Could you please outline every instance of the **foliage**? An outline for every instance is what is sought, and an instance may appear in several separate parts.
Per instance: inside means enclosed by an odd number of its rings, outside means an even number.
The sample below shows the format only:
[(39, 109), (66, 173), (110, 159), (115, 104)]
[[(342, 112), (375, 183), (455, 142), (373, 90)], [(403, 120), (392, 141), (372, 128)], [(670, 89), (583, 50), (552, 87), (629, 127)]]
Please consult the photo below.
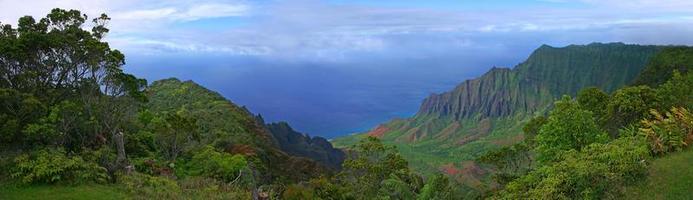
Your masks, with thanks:
[(524, 139), (525, 143), (531, 146), (533, 146), (535, 142), (536, 137), (539, 133), (540, 128), (546, 123), (547, 119), (546, 117), (542, 116), (538, 116), (531, 119), (525, 124), (523, 128), (523, 132), (525, 137)]
[(213, 178), (227, 182), (232, 182), (241, 176), (244, 170), (246, 172), (247, 162), (243, 155), (233, 155), (226, 153), (216, 151), (212, 146), (206, 146), (194, 155), (188, 164), (190, 167), (193, 175)]
[(669, 47), (664, 49), (653, 57), (649, 62), (646, 68), (641, 71), (639, 76), (634, 81), (634, 85), (646, 85), (654, 87), (663, 83), (672, 78), (672, 71), (678, 71), (685, 74), (693, 69), (693, 47), (688, 47), (680, 46), (678, 47)]
[(655, 110), (651, 110), (651, 114), (654, 118), (650, 120), (645, 119), (641, 122), (643, 127), (639, 129), (640, 134), (644, 136), (648, 141), (651, 152), (656, 155), (660, 155), (674, 151), (679, 151), (688, 146), (693, 142), (693, 116), (687, 109), (674, 107), (663, 115)]
[(419, 195), (417, 199), (422, 200), (438, 200), (457, 199), (459, 198), (455, 192), (456, 188), (450, 182), (446, 176), (441, 174), (439, 174), (430, 178), (421, 190), (421, 194)]
[(183, 193), (181, 200), (182, 199), (211, 199), (209, 200), (217, 199), (221, 200), (232, 199), (251, 199), (251, 195), (247, 188), (234, 185), (222, 182), (218, 180), (214, 179), (199, 177), (192, 177), (180, 181), (179, 185)]
[(581, 109), (577, 102), (573, 100), (568, 96), (564, 96), (562, 100), (556, 102), (555, 107), (551, 112), (546, 123), (540, 129), (539, 134), (536, 139), (537, 145), (538, 160), (545, 163), (559, 160), (560, 154), (565, 151), (570, 150), (580, 150), (584, 147), (593, 143), (598, 143), (605, 142), (607, 138), (606, 134), (598, 128), (594, 120), (592, 113)]
[(603, 124), (607, 113), (607, 106), (610, 100), (610, 96), (604, 92), (600, 89), (595, 87), (589, 87), (581, 90), (578, 94), (576, 98), (577, 101), (581, 107), (581, 108), (589, 111), (593, 113), (596, 122), (601, 125)]
[(630, 124), (638, 123), (642, 119), (646, 117), (650, 109), (658, 109), (659, 99), (654, 89), (647, 86), (635, 86), (633, 87), (628, 87), (617, 90), (613, 95), (607, 106), (607, 117), (608, 123), (607, 127), (612, 134), (616, 132), (619, 128), (624, 127)]
[(618, 139), (606, 144), (595, 143), (585, 147), (582, 151), (572, 150), (564, 152), (560, 161), (542, 166), (526, 175), (509, 183), (505, 190), (501, 191), (495, 198), (504, 199), (591, 199), (614, 198), (618, 196), (621, 188), (646, 174), (646, 161), (648, 154), (647, 149), (643, 142), (634, 137)]
[(18, 92), (17, 90), (0, 88), (0, 143), (6, 143), (8, 144), (25, 142), (25, 138), (21, 133), (22, 129), (37, 119), (46, 112), (45, 105), (34, 96), (30, 94)]
[(141, 199), (177, 199), (182, 196), (182, 191), (178, 184), (174, 181), (165, 177), (152, 176), (138, 173), (132, 173), (134, 174), (118, 176), (119, 182), (124, 185), (125, 189), (134, 197)]
[(291, 185), (287, 187), (285, 191), (283, 192), (282, 199), (291, 200), (295, 200), (314, 199), (318, 199), (318, 198), (313, 188), (302, 185), (294, 184), (296, 185)]
[[(375, 197), (379, 195), (379, 187), (384, 181), (393, 176), (401, 180), (416, 180), (409, 177), (410, 175), (407, 161), (402, 158), (397, 151), (390, 147), (383, 144), (376, 138), (369, 137), (364, 139), (354, 147), (356, 157), (352, 157), (343, 162), (343, 170), (337, 175), (339, 180), (343, 186), (349, 187), (349, 196), (362, 198)], [(405, 184), (411, 190), (416, 191), (415, 185), (410, 182)]]
[(513, 180), (527, 173), (532, 170), (533, 164), (532, 150), (530, 146), (525, 143), (519, 143), (514, 145), (503, 147), (497, 150), (490, 151), (476, 159), (481, 163), (493, 165), (498, 171), (493, 175), (493, 179), (499, 184), (504, 185)]
[(183, 110), (175, 113), (165, 113), (160, 117), (152, 120), (152, 125), (155, 132), (157, 133), (155, 142), (165, 158), (169, 160), (175, 160), (182, 151), (193, 142), (199, 138), (196, 121), (196, 119), (187, 115)]
[(675, 71), (672, 76), (672, 78), (663, 84), (656, 88), (657, 97), (659, 97), (661, 108), (683, 107), (689, 109), (693, 109), (693, 89), (693, 73), (682, 74), (677, 71)]
[(63, 182), (72, 183), (78, 183), (89, 182), (102, 183), (107, 181), (108, 177), (106, 173), (106, 169), (94, 163), (88, 162), (83, 159), (79, 156), (66, 156), (65, 150), (57, 149), (42, 149), (30, 154), (22, 154), (14, 159), (15, 166), (12, 171), (11, 177), (21, 180), (23, 184), (46, 183), (50, 184)]

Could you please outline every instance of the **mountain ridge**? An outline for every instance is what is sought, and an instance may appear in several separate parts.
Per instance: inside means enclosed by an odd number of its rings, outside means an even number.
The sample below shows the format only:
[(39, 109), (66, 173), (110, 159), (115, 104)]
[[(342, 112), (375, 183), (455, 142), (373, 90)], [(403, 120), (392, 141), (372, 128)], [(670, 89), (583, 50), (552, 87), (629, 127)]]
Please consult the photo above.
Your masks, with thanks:
[(334, 139), (333, 143), (339, 147), (348, 147), (357, 138), (366, 135), (376, 136), (387, 142), (398, 146), (417, 168), (427, 171), (444, 171), (439, 167), (453, 163), (459, 166), (460, 161), (469, 160), (488, 150), (520, 141), (523, 137), (521, 133), (522, 123), (534, 116), (544, 114), (561, 95), (574, 95), (582, 88), (593, 86), (609, 92), (632, 82), (655, 53), (661, 50), (662, 46), (615, 43), (592, 43), (585, 45), (570, 45), (563, 47), (554, 47), (547, 45), (541, 45), (524, 61), (512, 68), (502, 68), (494, 67), (479, 77), (463, 81), (450, 91), (431, 95), (423, 100), (418, 112), (410, 118), (396, 119), (380, 125), (363, 134)]

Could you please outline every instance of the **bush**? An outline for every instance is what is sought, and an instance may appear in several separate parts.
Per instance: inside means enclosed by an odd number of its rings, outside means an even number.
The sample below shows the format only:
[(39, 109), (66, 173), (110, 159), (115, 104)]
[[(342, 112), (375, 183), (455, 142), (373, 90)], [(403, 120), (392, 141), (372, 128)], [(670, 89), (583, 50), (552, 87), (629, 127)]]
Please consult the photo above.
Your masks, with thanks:
[(562, 160), (539, 168), (527, 175), (513, 181), (494, 198), (505, 199), (592, 199), (617, 198), (622, 186), (633, 182), (639, 178), (645, 176), (647, 171), (647, 166), (645, 161), (648, 157), (648, 151), (643, 141), (636, 137), (625, 137), (613, 141), (607, 144), (594, 143), (586, 147), (581, 151), (573, 150), (568, 151), (562, 156)]
[(664, 116), (655, 110), (651, 110), (651, 114), (655, 118), (651, 120), (642, 120), (643, 127), (639, 129), (639, 133), (647, 139), (649, 143), (650, 150), (653, 154), (658, 155), (664, 154), (668, 152), (677, 151), (689, 146), (693, 141), (693, 117), (687, 109), (683, 108), (672, 108), (670, 112), (666, 112)]
[(108, 180), (106, 169), (95, 163), (85, 161), (81, 156), (74, 156), (68, 157), (63, 149), (42, 149), (30, 154), (24, 154), (20, 155), (14, 159), (14, 166), (11, 175), (12, 178), (18, 179), (23, 183), (27, 184), (42, 183), (46, 183), (50, 184), (64, 182), (72, 183), (91, 182), (102, 183)]
[(152, 176), (144, 174), (136, 173), (128, 175), (124, 175), (118, 176), (120, 181), (131, 195), (137, 199), (180, 199), (182, 193), (181, 189), (176, 182), (170, 179), (164, 177)]
[(313, 188), (304, 186), (302, 185), (289, 185), (284, 192), (282, 196), (283, 198), (281, 199), (292, 200), (314, 199), (319, 199), (315, 194), (315, 192)]
[(581, 109), (578, 103), (565, 95), (561, 100), (556, 102), (555, 107), (551, 112), (545, 124), (542, 125), (536, 138), (536, 150), (538, 154), (537, 158), (542, 164), (559, 160), (560, 155), (565, 151), (570, 150), (579, 150), (593, 143), (602, 143), (608, 140), (608, 136), (596, 125), (592, 112)]
[(247, 162), (244, 156), (240, 155), (233, 155), (226, 153), (217, 151), (211, 146), (206, 146), (194, 155), (188, 165), (190, 168), (192, 175), (209, 177), (218, 179), (226, 182), (230, 182), (235, 180), (240, 177), (245, 169), (246, 171)]
[(244, 188), (229, 184), (221, 182), (217, 180), (208, 178), (198, 177), (194, 177), (180, 181), (180, 187), (186, 199), (251, 199), (251, 195), (249, 191)]

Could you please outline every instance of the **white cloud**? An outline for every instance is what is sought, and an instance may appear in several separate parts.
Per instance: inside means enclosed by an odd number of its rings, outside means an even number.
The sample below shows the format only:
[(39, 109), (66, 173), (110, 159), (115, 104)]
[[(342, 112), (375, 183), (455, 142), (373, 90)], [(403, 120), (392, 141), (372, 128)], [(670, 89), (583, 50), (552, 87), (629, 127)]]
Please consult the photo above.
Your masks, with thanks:
[(140, 21), (155, 20), (159, 23), (162, 23), (158, 20), (179, 21), (192, 21), (201, 19), (225, 17), (236, 17), (246, 15), (251, 7), (241, 4), (223, 4), (213, 3), (211, 4), (206, 4), (196, 5), (186, 8), (178, 8), (170, 7), (140, 10), (133, 10), (121, 12), (115, 12), (112, 17), (116, 20), (133, 20)]
[(155, 20), (159, 19), (166, 18), (177, 12), (178, 11), (174, 8), (158, 8), (160, 9), (142, 10), (138, 10), (122, 12), (113, 14), (112, 17), (116, 19), (117, 20)]
[[(340, 57), (354, 52), (371, 53), (390, 51), (416, 51), (421, 47), (435, 49), (435, 45), (450, 45), (454, 47), (474, 48), (489, 44), (474, 40), (500, 34), (566, 32), (573, 35), (565, 38), (577, 38), (589, 36), (596, 40), (616, 40), (641, 37), (635, 37), (634, 29), (643, 30), (659, 27), (679, 27), (682, 34), (691, 32), (693, 9), (693, 1), (659, 0), (542, 0), (562, 4), (581, 2), (588, 6), (568, 7), (532, 7), (513, 10), (489, 10), (485, 11), (384, 7), (342, 4), (338, 5), (316, 0), (264, 1), (260, 3), (254, 1), (188, 0), (176, 1), (154, 0), (141, 1), (73, 0), (58, 1), (38, 0), (32, 5), (16, 1), (0, 0), (0, 22), (15, 22), (18, 17), (27, 14), (43, 17), (52, 7), (76, 8), (92, 16), (104, 12), (112, 16), (111, 28), (112, 32), (107, 39), (112, 42), (114, 47), (137, 53), (190, 52), (272, 56), (290, 58), (307, 58)], [(178, 26), (182, 24), (193, 24), (199, 19), (238, 17), (245, 23), (241, 25), (224, 24), (232, 22), (215, 22), (216, 29), (193, 28)], [(668, 38), (659, 40), (669, 42), (676, 39)], [(647, 41), (656, 43), (657, 39)], [(652, 30), (663, 32), (668, 30)]]

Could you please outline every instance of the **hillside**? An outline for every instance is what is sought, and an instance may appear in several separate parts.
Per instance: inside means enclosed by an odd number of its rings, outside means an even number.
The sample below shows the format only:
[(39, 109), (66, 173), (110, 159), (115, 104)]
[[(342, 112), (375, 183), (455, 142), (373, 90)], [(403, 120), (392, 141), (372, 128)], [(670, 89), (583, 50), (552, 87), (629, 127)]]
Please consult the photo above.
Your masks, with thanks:
[[(434, 94), (423, 100), (418, 112), (411, 118), (394, 120), (380, 125), (367, 134), (377, 136), (389, 143), (397, 145), (406, 157), (418, 169), (430, 172), (434, 171), (457, 172), (452, 175), (463, 175), (459, 178), (474, 183), (484, 174), (475, 164), (461, 161), (471, 160), (487, 150), (514, 143), (523, 139), (521, 128), (523, 123), (533, 116), (542, 115), (558, 97), (565, 94), (574, 96), (580, 89), (592, 86), (610, 92), (630, 83), (646, 65), (648, 61), (662, 47), (652, 46), (630, 45), (619, 43), (602, 44), (595, 43), (587, 45), (572, 45), (560, 48), (544, 45), (534, 51), (527, 60), (512, 68), (494, 68), (477, 78), (464, 81), (452, 90), (441, 94)], [(354, 139), (348, 137), (362, 137), (362, 134), (335, 139), (334, 144), (342, 147), (349, 146)], [(463, 174), (473, 174), (471, 178)], [(456, 173), (469, 171), (475, 173)]]
[(292, 180), (306, 180), (310, 177), (324, 173), (327, 165), (320, 164), (309, 157), (298, 155), (283, 151), (276, 139), (264, 126), (255, 119), (254, 115), (244, 108), (236, 105), (219, 94), (203, 87), (191, 81), (181, 81), (174, 78), (153, 82), (146, 92), (149, 98), (148, 106), (152, 112), (184, 112), (197, 119), (198, 131), (201, 135), (201, 142), (211, 144), (230, 153), (241, 154), (258, 157), (262, 165), (257, 167), (267, 170), (264, 174), (266, 180), (272, 180), (280, 176), (285, 176)]
[[(278, 143), (282, 151), (284, 151), (293, 156), (309, 158), (333, 169), (339, 169), (346, 156), (340, 149), (334, 148), (330, 142), (326, 139), (318, 136), (312, 137), (296, 131), (286, 122), (278, 122), (274, 123), (269, 123), (264, 125), (273, 136)], [(263, 122), (261, 116), (257, 117)]]

